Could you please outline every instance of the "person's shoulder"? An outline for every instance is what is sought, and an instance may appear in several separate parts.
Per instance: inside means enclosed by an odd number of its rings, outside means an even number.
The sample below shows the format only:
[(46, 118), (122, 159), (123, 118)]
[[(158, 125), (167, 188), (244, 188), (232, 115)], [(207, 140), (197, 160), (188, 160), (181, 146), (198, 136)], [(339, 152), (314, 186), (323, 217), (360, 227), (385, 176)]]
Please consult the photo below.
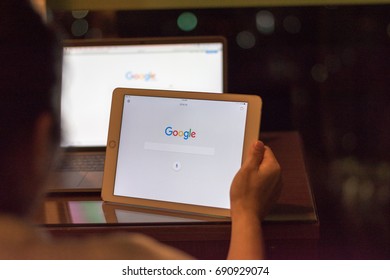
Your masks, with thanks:
[(0, 240), (0, 259), (12, 259), (65, 260), (161, 260), (178, 260), (191, 259), (191, 257), (183, 252), (174, 248), (167, 246), (147, 237), (137, 234), (116, 234), (107, 236), (78, 238), (32, 239), (29, 240), (33, 242), (25, 242), (15, 243), (17, 242), (8, 243), (7, 240)]
[(166, 259), (170, 260), (177, 259), (190, 259), (190, 256), (181, 251), (163, 244), (155, 240), (143, 235), (134, 233), (125, 233), (125, 232), (99, 236), (95, 235), (77, 238), (51, 238), (35, 227), (30, 225), (19, 219), (0, 215), (0, 220), (3, 229), (0, 233), (0, 259), (69, 259), (73, 260), (84, 259), (102, 259), (106, 260), (111, 259), (137, 259), (141, 260), (145, 259)]
[(143, 259), (141, 260), (152, 259), (156, 260), (159, 259), (191, 259), (191, 257), (185, 253), (181, 251), (161, 243), (144, 235), (133, 233), (119, 233), (106, 236), (88, 238), (84, 240), (80, 240), (85, 248), (86, 255), (82, 256), (88, 259), (94, 258), (101, 259)]
[(46, 239), (46, 238), (42, 231), (38, 230), (36, 227), (32, 226), (22, 219), (11, 215), (5, 215), (1, 213), (0, 216), (0, 222), (2, 229), (0, 232), (0, 259), (29, 259), (29, 257), (35, 250), (36, 244), (42, 244), (42, 241)]
[(63, 259), (80, 260), (84, 259), (121, 260), (159, 260), (190, 259), (190, 256), (176, 249), (165, 245), (146, 236), (133, 233), (117, 233), (109, 235), (93, 236), (78, 238), (54, 239), (44, 243), (34, 249), (37, 254), (35, 256), (40, 259)]
[[(190, 259), (191, 257), (185, 253), (179, 250), (161, 243), (151, 238), (141, 234), (131, 233), (120, 233), (98, 238), (89, 239), (88, 246), (95, 248), (102, 254), (109, 255), (114, 259), (118, 258), (131, 259), (182, 259)], [(106, 244), (103, 247), (102, 244)]]

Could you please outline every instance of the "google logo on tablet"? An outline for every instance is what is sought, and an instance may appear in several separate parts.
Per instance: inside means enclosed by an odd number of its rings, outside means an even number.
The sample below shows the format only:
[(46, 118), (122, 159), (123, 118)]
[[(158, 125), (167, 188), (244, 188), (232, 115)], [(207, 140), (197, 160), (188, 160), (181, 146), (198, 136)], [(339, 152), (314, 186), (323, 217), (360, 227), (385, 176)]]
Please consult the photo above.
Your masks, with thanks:
[(188, 140), (190, 138), (196, 138), (196, 132), (191, 129), (185, 131), (173, 129), (171, 126), (167, 126), (164, 131), (166, 136), (181, 137), (183, 137), (184, 140)]

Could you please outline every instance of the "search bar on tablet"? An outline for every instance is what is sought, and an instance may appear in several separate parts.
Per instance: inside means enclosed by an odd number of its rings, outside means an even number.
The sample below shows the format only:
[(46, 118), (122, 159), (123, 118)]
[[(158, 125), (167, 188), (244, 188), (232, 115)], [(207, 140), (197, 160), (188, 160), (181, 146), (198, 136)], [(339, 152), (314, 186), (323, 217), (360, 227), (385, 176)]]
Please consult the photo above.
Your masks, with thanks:
[(204, 155), (213, 156), (215, 153), (215, 148), (209, 147), (193, 146), (187, 145), (183, 145), (169, 144), (163, 143), (145, 142), (144, 145), (144, 149), (146, 150), (159, 151), (167, 152), (184, 153), (189, 154)]

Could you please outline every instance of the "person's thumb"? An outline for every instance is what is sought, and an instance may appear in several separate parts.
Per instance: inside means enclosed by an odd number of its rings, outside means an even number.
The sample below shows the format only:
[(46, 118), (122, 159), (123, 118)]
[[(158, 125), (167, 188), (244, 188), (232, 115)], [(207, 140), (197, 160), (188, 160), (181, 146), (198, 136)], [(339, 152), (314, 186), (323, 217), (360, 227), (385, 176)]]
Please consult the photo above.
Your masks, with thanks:
[(246, 160), (244, 164), (244, 165), (246, 168), (255, 169), (257, 170), (263, 159), (264, 155), (265, 148), (264, 143), (260, 141), (257, 141), (253, 143), (250, 149)]

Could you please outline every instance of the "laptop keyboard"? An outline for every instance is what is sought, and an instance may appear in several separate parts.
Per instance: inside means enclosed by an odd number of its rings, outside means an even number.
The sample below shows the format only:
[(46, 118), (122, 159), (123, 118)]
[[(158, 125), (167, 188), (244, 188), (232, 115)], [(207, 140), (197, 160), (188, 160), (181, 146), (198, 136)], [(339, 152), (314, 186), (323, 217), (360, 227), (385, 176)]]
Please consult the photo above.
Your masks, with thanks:
[(104, 169), (104, 164), (105, 156), (104, 154), (94, 155), (85, 155), (81, 154), (79, 155), (65, 155), (57, 168), (57, 171), (103, 171)]

